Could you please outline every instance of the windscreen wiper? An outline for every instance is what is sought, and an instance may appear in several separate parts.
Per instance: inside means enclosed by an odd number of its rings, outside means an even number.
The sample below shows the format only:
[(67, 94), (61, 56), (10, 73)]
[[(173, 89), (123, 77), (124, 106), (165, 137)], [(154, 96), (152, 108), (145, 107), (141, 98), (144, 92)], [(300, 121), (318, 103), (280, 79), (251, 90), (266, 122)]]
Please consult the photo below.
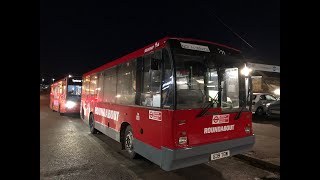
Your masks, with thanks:
[(243, 105), (241, 109), (235, 117), (234, 120), (238, 120), (239, 119), (242, 112), (244, 108), (244, 107)]
[[(246, 105), (247, 104), (243, 103), (244, 104), (241, 109), (235, 117), (234, 120), (238, 120), (239, 119), (241, 114), (243, 110)], [(247, 103), (248, 101), (248, 99), (250, 94), (250, 90), (249, 89), (248, 94), (246, 100)]]
[(210, 108), (213, 104), (218, 104), (218, 100), (216, 99), (218, 95), (218, 92), (214, 98), (212, 98), (212, 97), (208, 95), (212, 100), (213, 101), (209, 101), (209, 104), (204, 108), (202, 110), (196, 117), (202, 117)]

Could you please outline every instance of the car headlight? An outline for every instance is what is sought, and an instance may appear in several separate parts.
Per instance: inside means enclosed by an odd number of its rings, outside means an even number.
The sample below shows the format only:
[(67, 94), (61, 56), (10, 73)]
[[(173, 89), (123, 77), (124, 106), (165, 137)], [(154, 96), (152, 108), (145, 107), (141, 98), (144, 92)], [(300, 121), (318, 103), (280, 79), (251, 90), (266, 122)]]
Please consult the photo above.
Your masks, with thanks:
[(67, 101), (65, 105), (67, 108), (72, 108), (77, 104), (75, 102), (71, 101)]
[(267, 107), (271, 104), (269, 103), (267, 103), (266, 106)]

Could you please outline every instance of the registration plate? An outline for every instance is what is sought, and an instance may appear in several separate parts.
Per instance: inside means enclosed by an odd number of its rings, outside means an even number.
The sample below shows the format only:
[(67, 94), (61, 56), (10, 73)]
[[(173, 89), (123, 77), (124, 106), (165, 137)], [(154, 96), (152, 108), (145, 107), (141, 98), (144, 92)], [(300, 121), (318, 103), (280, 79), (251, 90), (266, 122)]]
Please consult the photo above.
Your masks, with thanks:
[(211, 154), (211, 160), (215, 160), (223, 158), (230, 156), (230, 151), (228, 150), (226, 151), (224, 151), (216, 153)]

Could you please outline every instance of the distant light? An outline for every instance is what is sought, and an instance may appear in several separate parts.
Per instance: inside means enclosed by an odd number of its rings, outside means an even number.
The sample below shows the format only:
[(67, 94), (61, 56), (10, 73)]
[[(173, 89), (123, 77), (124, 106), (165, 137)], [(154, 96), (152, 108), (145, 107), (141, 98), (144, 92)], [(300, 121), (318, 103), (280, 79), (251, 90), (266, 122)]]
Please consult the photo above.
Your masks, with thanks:
[(275, 90), (274, 89), (274, 94), (279, 95), (280, 95), (280, 88), (279, 88)]
[(82, 80), (72, 79), (72, 82), (82, 82)]
[(180, 85), (187, 84), (187, 81), (184, 80), (180, 81), (178, 80), (176, 83)]
[(42, 83), (44, 80), (44, 78), (42, 78)]
[(69, 74), (69, 78), (71, 78), (73, 76)]
[(54, 82), (55, 79), (53, 77), (52, 81)]
[(198, 80), (195, 81), (199, 82), (197, 83), (204, 84), (204, 80), (202, 79)]
[(120, 98), (122, 96), (118, 94), (119, 95), (114, 96), (117, 98)]
[(252, 70), (253, 69), (249, 68), (245, 65), (245, 67), (241, 70), (241, 74), (245, 75), (243, 76), (248, 76)]

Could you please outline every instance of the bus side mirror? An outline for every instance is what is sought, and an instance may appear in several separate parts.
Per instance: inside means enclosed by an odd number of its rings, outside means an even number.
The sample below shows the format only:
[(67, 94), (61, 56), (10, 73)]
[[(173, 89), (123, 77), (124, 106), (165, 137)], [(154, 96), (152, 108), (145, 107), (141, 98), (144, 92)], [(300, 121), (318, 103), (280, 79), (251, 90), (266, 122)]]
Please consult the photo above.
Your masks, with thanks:
[(151, 58), (151, 70), (159, 70), (160, 68), (160, 59)]

